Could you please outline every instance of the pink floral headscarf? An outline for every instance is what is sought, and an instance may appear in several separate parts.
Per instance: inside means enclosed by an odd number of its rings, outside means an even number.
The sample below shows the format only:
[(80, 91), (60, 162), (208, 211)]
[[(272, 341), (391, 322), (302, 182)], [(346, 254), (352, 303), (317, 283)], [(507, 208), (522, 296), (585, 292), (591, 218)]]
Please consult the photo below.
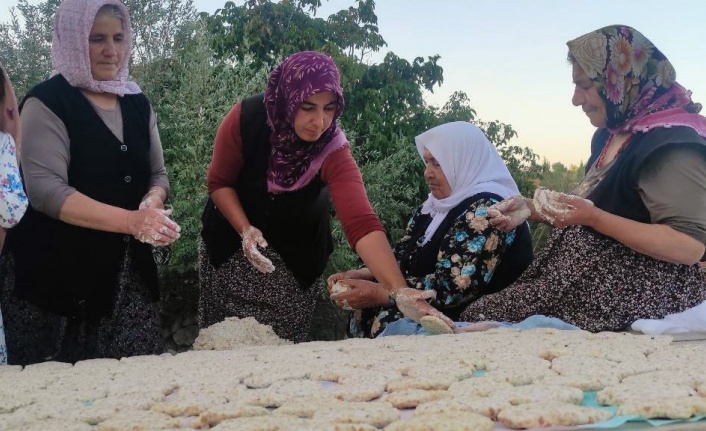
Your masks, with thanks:
[[(138, 94), (142, 91), (136, 83), (128, 80), (128, 65), (132, 44), (132, 29), (128, 11), (124, 4), (117, 0), (64, 0), (59, 7), (55, 16), (52, 45), (52, 63), (55, 70), (62, 75), (73, 86), (97, 92), (112, 93), (121, 96), (128, 94)], [(89, 56), (89, 36), (96, 14), (101, 7), (108, 4), (117, 6), (122, 14), (126, 47), (126, 52), (115, 79), (111, 81), (98, 81), (93, 79)]]
[(625, 132), (640, 131), (634, 127), (639, 126), (642, 130), (650, 124), (654, 114), (667, 110), (677, 108), (686, 115), (699, 112), (701, 106), (691, 101), (690, 92), (676, 82), (676, 72), (669, 60), (648, 39), (635, 29), (621, 25), (613, 25), (586, 34), (568, 42), (569, 52), (591, 80), (597, 85), (598, 92), (606, 104), (607, 120), (607, 127), (612, 134)]
[[(327, 156), (336, 150), (348, 145), (345, 135), (337, 125), (337, 119), (343, 110), (344, 102), (338, 70), (333, 60), (326, 54), (313, 51), (306, 51), (293, 54), (286, 59), (270, 74), (265, 91), (265, 100), (268, 122), (272, 130), (270, 140), (272, 148), (268, 171), (268, 191), (277, 192), (296, 190), (308, 184), (319, 170)], [(338, 104), (332, 123), (317, 141), (312, 143), (305, 142), (298, 138), (294, 129), (294, 119), (302, 103), (311, 96), (326, 91), (334, 92), (338, 99)]]

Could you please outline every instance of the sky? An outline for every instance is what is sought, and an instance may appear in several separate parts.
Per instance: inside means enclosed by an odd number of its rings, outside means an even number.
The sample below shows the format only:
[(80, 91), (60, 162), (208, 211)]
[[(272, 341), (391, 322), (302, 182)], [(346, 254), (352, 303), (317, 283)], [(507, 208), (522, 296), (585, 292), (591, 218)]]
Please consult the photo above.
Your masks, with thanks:
[[(441, 107), (454, 91), (465, 91), (480, 119), (487, 121), (497, 120), (512, 125), (519, 135), (512, 142), (516, 145), (531, 148), (540, 158), (569, 165), (586, 161), (590, 154), (590, 139), (595, 129), (580, 108), (571, 104), (573, 89), (570, 66), (566, 59), (566, 41), (607, 25), (624, 24), (636, 28), (655, 44), (671, 61), (677, 72), (677, 81), (693, 92), (693, 99), (706, 105), (706, 33), (704, 26), (706, 15), (706, 1), (699, 0), (377, 0), (375, 9), (380, 33), (387, 43), (386, 49), (409, 61), (418, 56), (440, 55), (439, 64), (444, 68), (444, 83), (427, 97), (427, 101)], [(322, 6), (316, 13), (322, 18), (355, 4), (354, 0), (322, 0)], [(195, 0), (196, 9), (212, 13), (224, 4), (223, 0)]]
[[(369, 60), (373, 62), (380, 61), (388, 50), (409, 61), (418, 56), (440, 55), (439, 64), (444, 68), (444, 83), (426, 96), (429, 103), (442, 107), (453, 92), (462, 91), (468, 95), (479, 119), (486, 121), (498, 120), (511, 125), (519, 134), (511, 143), (532, 149), (540, 158), (570, 166), (588, 160), (593, 128), (581, 110), (570, 103), (573, 90), (570, 65), (566, 61), (566, 41), (607, 25), (624, 24), (636, 28), (669, 58), (677, 72), (677, 81), (693, 92), (693, 99), (706, 105), (706, 49), (704, 23), (706, 16), (706, 0), (377, 0), (375, 9), (380, 33), (388, 46)], [(316, 16), (324, 18), (340, 10), (356, 4), (355, 0), (323, 0)], [(225, 4), (225, 0), (194, 0), (196, 10), (212, 13)], [(0, 20), (7, 21), (9, 5), (0, 9)]]

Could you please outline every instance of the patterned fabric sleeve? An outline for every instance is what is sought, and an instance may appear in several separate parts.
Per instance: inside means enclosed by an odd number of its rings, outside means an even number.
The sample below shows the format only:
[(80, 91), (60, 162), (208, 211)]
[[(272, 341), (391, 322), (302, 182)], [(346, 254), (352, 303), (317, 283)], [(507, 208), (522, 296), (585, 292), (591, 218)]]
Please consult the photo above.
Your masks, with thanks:
[(5, 228), (10, 228), (17, 224), (25, 212), (28, 202), (22, 184), (17, 161), (14, 141), (11, 135), (6, 133), (0, 132), (0, 227)]
[(492, 226), (487, 215), (487, 208), (498, 201), (492, 199), (483, 199), (473, 203), (460, 215), (447, 233), (441, 244), (435, 271), (423, 277), (407, 277), (408, 285), (423, 290), (435, 289), (438, 295), (431, 305), (453, 305), (463, 299), (474, 299), (480, 296), (490, 280), (502, 254), (514, 239), (514, 231), (507, 233), (500, 231)]

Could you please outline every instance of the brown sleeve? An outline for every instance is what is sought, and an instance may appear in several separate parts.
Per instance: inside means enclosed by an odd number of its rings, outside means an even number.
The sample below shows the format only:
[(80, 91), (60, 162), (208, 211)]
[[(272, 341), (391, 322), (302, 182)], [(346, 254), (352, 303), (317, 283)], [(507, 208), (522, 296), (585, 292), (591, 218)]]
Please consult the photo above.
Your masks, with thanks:
[(638, 187), (643, 201), (650, 213), (652, 223), (665, 224), (706, 244), (706, 161), (703, 156), (703, 152), (691, 147), (681, 146), (661, 151), (651, 158), (641, 171), (638, 183)]
[(164, 188), (168, 197), (170, 192), (170, 187), (165, 164), (163, 150), (159, 133), (156, 116), (155, 112), (151, 108), (149, 128), (150, 142), (150, 161), (151, 169), (150, 188), (156, 186)]
[(54, 218), (58, 218), (61, 209), (67, 197), (77, 191), (68, 184), (68, 168), (70, 161), (70, 144), (67, 130), (64, 124), (49, 108), (36, 98), (28, 98), (25, 103), (21, 115), (21, 135), (23, 139), (21, 157), (21, 166), (23, 171), (24, 183), (30, 203), (37, 210)]
[(239, 102), (226, 114), (219, 127), (214, 141), (213, 156), (207, 172), (207, 186), (209, 195), (222, 187), (232, 187), (236, 182), (243, 165), (242, 140), (240, 130), (240, 118), (241, 106)]
[(360, 239), (369, 233), (376, 231), (384, 231), (384, 228), (370, 205), (364, 185), (361, 173), (347, 146), (332, 153), (327, 157), (322, 166), (322, 179), (329, 187), (337, 217), (340, 221), (352, 250)]

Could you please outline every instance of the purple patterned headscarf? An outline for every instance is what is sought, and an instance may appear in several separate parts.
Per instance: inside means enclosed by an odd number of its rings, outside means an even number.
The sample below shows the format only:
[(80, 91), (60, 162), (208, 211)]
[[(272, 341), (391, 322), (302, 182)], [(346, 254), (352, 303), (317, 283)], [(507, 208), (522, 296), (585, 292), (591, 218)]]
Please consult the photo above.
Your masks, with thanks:
[(644, 126), (655, 113), (675, 108), (683, 108), (689, 112), (699, 112), (700, 105), (692, 103), (689, 92), (676, 82), (676, 73), (672, 65), (662, 52), (655, 47), (648, 39), (635, 29), (622, 25), (612, 25), (586, 34), (568, 42), (569, 52), (591, 80), (597, 85), (598, 92), (606, 105), (607, 126), (611, 133), (632, 132), (638, 124)]
[[(335, 63), (328, 55), (313, 51), (304, 51), (289, 56), (270, 74), (265, 91), (265, 100), (268, 122), (272, 130), (270, 140), (272, 149), (268, 170), (268, 192), (278, 192), (296, 190), (308, 184), (318, 172), (326, 157), (334, 151), (348, 145), (345, 135), (337, 125), (337, 119), (343, 110), (344, 102), (338, 70)], [(296, 135), (293, 124), (297, 113), (303, 102), (313, 95), (328, 91), (333, 92), (338, 97), (338, 104), (331, 125), (316, 142), (309, 143), (302, 140)]]
[[(127, 8), (119, 0), (64, 0), (57, 10), (54, 23), (52, 46), (52, 63), (55, 70), (62, 75), (73, 86), (96, 92), (112, 93), (121, 96), (128, 94), (138, 94), (142, 92), (137, 84), (128, 80), (128, 63), (132, 46), (132, 28)], [(122, 16), (126, 47), (125, 55), (114, 80), (110, 81), (98, 81), (93, 79), (89, 55), (89, 35), (95, 19), (96, 14), (101, 7), (108, 4), (117, 6)]]

